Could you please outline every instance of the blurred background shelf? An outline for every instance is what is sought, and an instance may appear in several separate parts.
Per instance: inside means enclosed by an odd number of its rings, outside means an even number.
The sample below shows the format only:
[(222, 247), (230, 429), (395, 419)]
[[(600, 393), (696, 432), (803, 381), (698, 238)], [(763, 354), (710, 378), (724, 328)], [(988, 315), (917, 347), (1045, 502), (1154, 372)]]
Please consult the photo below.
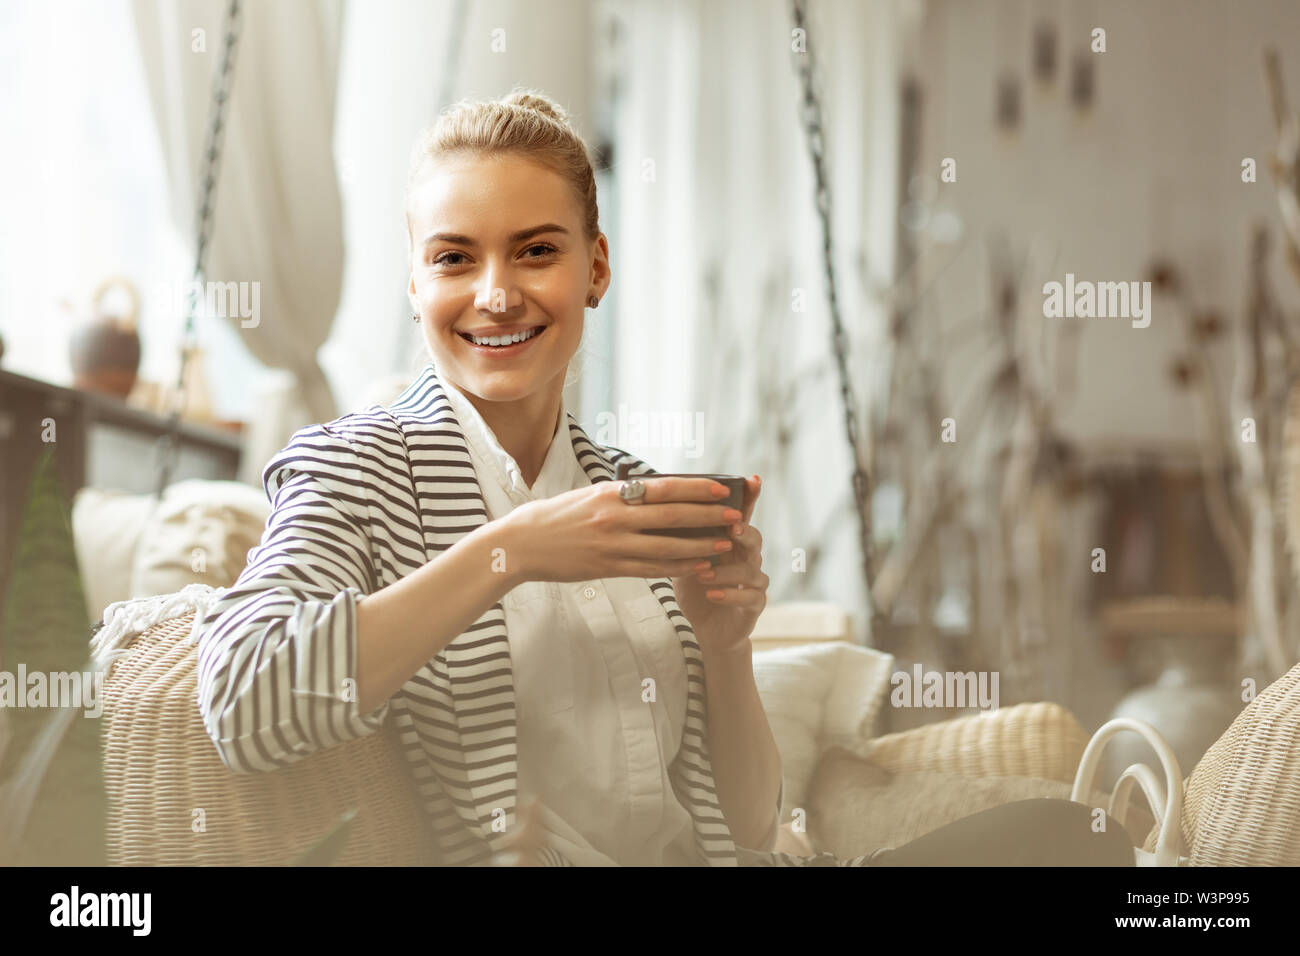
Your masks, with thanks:
[[(0, 513), (0, 611), (5, 597), (17, 538), (33, 470), (47, 444), (48, 427), (52, 422), (57, 474), (68, 502), (85, 485), (137, 494), (153, 492), (157, 476), (158, 439), (167, 431), (166, 419), (107, 396), (59, 386), (0, 369), (0, 499), (5, 504)], [(193, 478), (234, 480), (239, 466), (241, 439), (235, 432), (181, 422), (178, 431), (178, 453), (172, 481)]]

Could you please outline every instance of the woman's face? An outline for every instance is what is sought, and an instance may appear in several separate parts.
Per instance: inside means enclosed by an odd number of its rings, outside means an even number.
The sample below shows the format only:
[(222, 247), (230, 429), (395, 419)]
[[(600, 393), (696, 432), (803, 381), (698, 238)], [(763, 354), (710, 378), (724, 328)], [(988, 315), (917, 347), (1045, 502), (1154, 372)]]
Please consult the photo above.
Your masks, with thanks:
[[(409, 210), (412, 238), (410, 296), (439, 375), (487, 401), (516, 401), (548, 388), (562, 389), (567, 365), (581, 343), (585, 306), (590, 295), (602, 296), (609, 283), (608, 248), (604, 234), (589, 242), (583, 237), (579, 206), (567, 183), (556, 173), (523, 157), (460, 155), (429, 164), (411, 192)], [(532, 338), (506, 348), (473, 344), (466, 335), (500, 336), (529, 330)]]

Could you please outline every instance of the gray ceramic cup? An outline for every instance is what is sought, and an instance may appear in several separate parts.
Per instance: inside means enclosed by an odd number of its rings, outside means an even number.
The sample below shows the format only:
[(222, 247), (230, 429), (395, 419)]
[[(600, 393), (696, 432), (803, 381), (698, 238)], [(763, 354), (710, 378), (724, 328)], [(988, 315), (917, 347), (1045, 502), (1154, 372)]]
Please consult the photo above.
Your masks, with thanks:
[[(657, 473), (638, 476), (644, 480), (665, 477), (707, 478), (724, 485), (729, 489), (729, 494), (724, 498), (717, 499), (716, 503), (730, 507), (742, 512), (745, 498), (746, 478), (737, 476), (706, 473)], [(660, 528), (645, 529), (642, 533), (674, 537), (697, 538), (718, 538), (730, 540), (729, 525), (715, 526)], [(627, 465), (619, 464), (617, 471), (617, 481), (627, 480)], [(714, 554), (704, 557), (710, 564), (716, 565), (722, 560), (723, 554)]]

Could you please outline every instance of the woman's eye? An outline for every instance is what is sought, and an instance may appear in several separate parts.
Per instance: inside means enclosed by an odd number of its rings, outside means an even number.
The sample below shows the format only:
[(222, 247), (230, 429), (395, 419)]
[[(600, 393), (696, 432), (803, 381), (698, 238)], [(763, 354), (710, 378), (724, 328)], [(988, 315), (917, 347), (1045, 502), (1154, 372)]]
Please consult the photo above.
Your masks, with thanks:
[[(463, 264), (459, 261), (452, 261), (452, 257), (464, 258), (464, 254), (456, 251), (448, 251), (434, 258), (431, 264), (438, 265), (448, 265), (453, 266)], [(558, 251), (548, 243), (538, 243), (526, 248), (525, 253), (540, 250), (542, 255), (547, 255)], [(538, 258), (542, 256), (526, 256), (532, 258)]]

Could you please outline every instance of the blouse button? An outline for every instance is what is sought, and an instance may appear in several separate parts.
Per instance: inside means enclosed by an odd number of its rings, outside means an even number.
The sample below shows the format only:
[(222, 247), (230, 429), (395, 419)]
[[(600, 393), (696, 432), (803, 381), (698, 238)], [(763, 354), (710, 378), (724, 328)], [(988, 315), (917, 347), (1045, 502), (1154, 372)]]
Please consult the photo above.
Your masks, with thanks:
[(588, 586), (583, 589), (583, 593), (586, 598), (590, 599), (596, 597), (596, 589), (590, 586)]

